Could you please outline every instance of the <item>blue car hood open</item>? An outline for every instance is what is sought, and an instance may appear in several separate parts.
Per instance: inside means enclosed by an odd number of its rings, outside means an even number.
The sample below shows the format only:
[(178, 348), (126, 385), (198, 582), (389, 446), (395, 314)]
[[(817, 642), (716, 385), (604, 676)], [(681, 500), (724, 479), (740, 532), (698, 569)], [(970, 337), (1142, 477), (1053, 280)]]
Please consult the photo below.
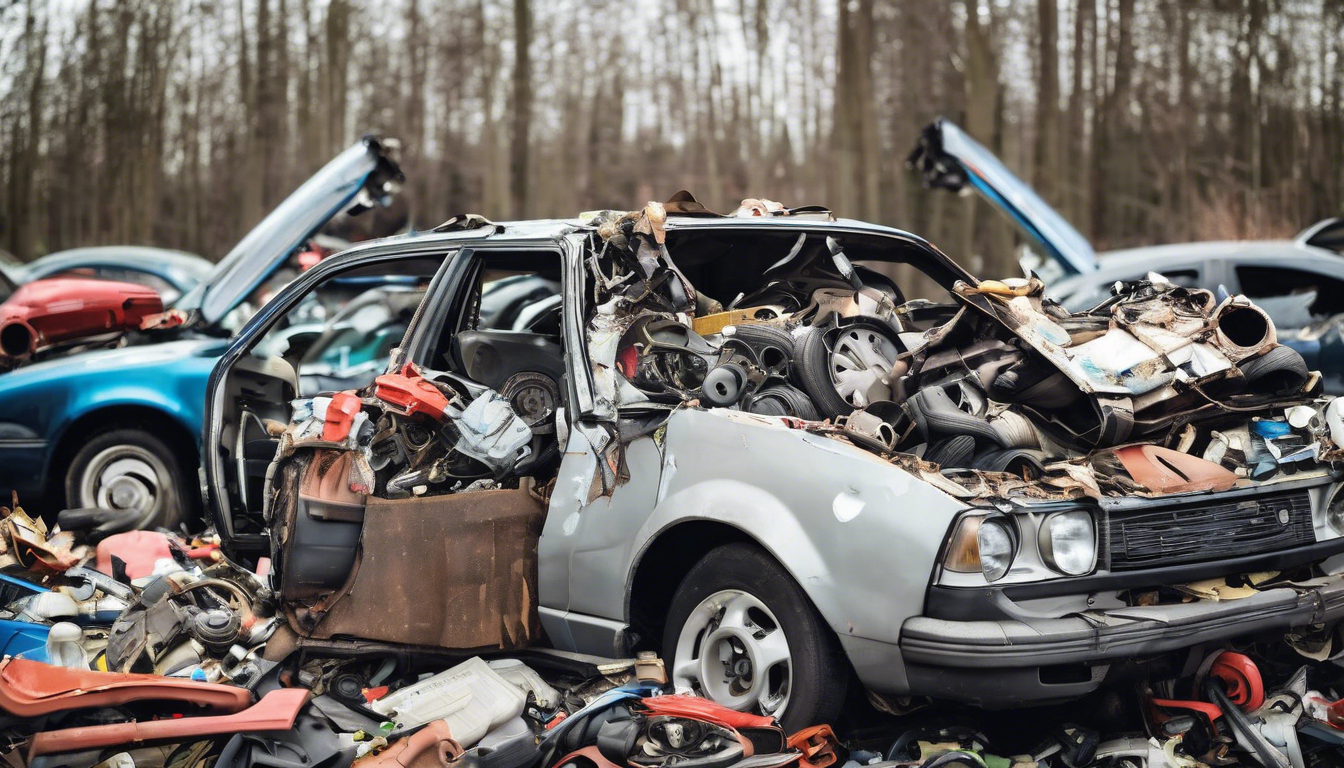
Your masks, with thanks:
[(926, 186), (945, 188), (957, 193), (968, 184), (987, 201), (1009, 217), (1069, 275), (1090, 273), (1098, 268), (1096, 254), (1087, 239), (1025, 183), (1009, 170), (996, 156), (949, 120), (939, 119), (926, 127), (908, 161), (908, 165), (922, 173)]
[[(393, 186), (403, 179), (400, 169), (386, 153), (384, 143), (374, 137), (367, 137), (333, 159), (291, 194), (240, 241), (196, 287), (180, 298), (175, 307), (198, 316), (199, 321), (207, 325), (215, 324), (280, 267), (289, 255), (339, 212), (357, 206), (386, 205)], [(367, 196), (355, 200), (362, 191)]]

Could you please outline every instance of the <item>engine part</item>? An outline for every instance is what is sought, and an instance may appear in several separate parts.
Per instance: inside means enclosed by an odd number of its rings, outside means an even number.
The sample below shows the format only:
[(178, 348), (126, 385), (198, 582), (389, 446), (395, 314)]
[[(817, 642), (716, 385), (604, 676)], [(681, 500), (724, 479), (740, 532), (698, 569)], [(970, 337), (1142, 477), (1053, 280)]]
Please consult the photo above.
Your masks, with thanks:
[(875, 413), (865, 410), (857, 410), (844, 418), (843, 430), (845, 435), (857, 443), (879, 451), (888, 452), (893, 451), (897, 436), (894, 427)]
[(1228, 298), (1214, 311), (1212, 320), (1216, 329), (1216, 336), (1219, 346), (1234, 363), (1259, 353), (1278, 341), (1273, 322), (1263, 310), (1253, 305), (1243, 296)]
[(191, 634), (213, 653), (219, 655), (227, 653), (234, 642), (238, 640), (241, 627), (241, 622), (237, 613), (222, 609), (210, 609), (199, 613), (195, 616), (190, 627)]
[(714, 406), (724, 407), (734, 405), (742, 398), (747, 381), (747, 371), (740, 365), (732, 362), (728, 362), (715, 367), (706, 374), (702, 387), (704, 399)]
[(551, 434), (555, 431), (554, 416), (560, 401), (559, 387), (554, 379), (542, 373), (534, 372), (522, 372), (511, 376), (500, 388), (500, 394), (508, 400), (513, 409), (527, 424), (534, 435)]

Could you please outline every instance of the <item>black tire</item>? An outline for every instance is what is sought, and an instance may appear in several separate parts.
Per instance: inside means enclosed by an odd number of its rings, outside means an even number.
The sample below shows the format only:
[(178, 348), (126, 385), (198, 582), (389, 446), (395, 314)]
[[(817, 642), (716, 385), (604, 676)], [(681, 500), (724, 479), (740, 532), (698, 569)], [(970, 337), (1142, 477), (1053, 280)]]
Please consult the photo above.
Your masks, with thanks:
[(788, 644), (790, 665), (789, 696), (780, 720), (787, 734), (810, 725), (834, 723), (842, 712), (852, 671), (835, 635), (822, 619), (805, 593), (782, 566), (757, 546), (737, 541), (712, 550), (693, 566), (675, 592), (668, 611), (662, 646), (663, 657), (670, 671), (674, 669), (678, 640), (693, 611), (709, 597), (725, 590), (737, 590), (747, 593), (765, 605), (777, 620)]
[(812, 421), (819, 420), (820, 416), (812, 402), (805, 393), (787, 384), (777, 384), (762, 389), (752, 398), (747, 411), (765, 415), (790, 416)]
[[(103, 506), (114, 508), (136, 508), (142, 512), (135, 527), (141, 529), (158, 527), (175, 528), (185, 520), (194, 519), (197, 496), (196, 487), (176, 448), (166, 441), (144, 429), (123, 426), (95, 434), (75, 453), (68, 466), (65, 478), (66, 506), (76, 509)], [(134, 472), (126, 481), (129, 488), (136, 490), (152, 486), (151, 505), (128, 504), (124, 505), (101, 503), (96, 496), (91, 496), (89, 483), (93, 484), (95, 494), (102, 485), (94, 478), (117, 457), (133, 459), (151, 471), (152, 478)]]
[(924, 460), (944, 468), (963, 468), (968, 466), (975, 449), (975, 439), (968, 435), (958, 435), (931, 443), (923, 456)]
[(1255, 357), (1244, 360), (1238, 365), (1246, 381), (1249, 389), (1264, 394), (1282, 394), (1298, 390), (1305, 384), (1310, 375), (1307, 365), (1301, 354), (1291, 347), (1277, 345)]
[[(815, 326), (808, 328), (797, 342), (793, 373), (795, 381), (810, 397), (823, 417), (833, 418), (851, 413), (856, 409), (837, 392), (829, 370), (831, 355), (828, 338), (837, 328), (820, 328)], [(893, 331), (881, 323), (863, 318), (855, 318), (841, 323), (840, 329), (858, 327), (865, 328), (888, 338), (900, 348), (900, 341)]]
[[(796, 352), (795, 340), (790, 332), (780, 327), (762, 324), (743, 324), (733, 326), (733, 334), (725, 334), (727, 338), (740, 339), (756, 352), (763, 367), (785, 373), (792, 367)], [(782, 357), (782, 362), (772, 359), (777, 356)]]

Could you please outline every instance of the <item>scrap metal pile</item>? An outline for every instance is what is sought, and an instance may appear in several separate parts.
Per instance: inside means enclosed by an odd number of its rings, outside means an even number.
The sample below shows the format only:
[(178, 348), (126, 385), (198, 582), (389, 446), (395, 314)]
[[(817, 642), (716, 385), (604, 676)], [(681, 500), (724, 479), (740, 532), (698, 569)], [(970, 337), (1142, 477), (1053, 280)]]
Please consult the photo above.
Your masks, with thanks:
[[(1072, 313), (1045, 298), (1038, 278), (955, 283), (950, 304), (903, 300), (899, 288), (879, 272), (850, 263), (838, 241), (801, 234), (752, 294), (735, 296), (727, 306), (696, 291), (677, 266), (666, 242), (664, 207), (652, 203), (641, 212), (608, 215), (599, 221), (590, 259), (595, 307), (588, 329), (588, 350), (599, 395), (612, 409), (648, 404), (731, 408), (786, 419), (791, 425), (837, 437), (882, 454), (960, 497), (1156, 495), (1192, 490), (1223, 490), (1244, 481), (1315, 469), (1344, 443), (1341, 406), (1319, 396), (1320, 380), (1295, 350), (1278, 344), (1272, 320), (1243, 296), (1217, 300), (1210, 292), (1176, 286), (1155, 274), (1137, 283), (1116, 285), (1111, 298), (1084, 313)], [(799, 215), (759, 200), (754, 215)]]
[[(211, 540), (135, 530), (96, 511), (67, 511), (52, 530), (15, 507), (0, 522), (5, 570), (4, 617), (10, 638), (0, 665), (0, 725), (11, 765), (128, 768), (132, 766), (304, 768), (474, 766), (485, 768), (826, 768), (1259, 765), (1276, 768), (1340, 764), (1344, 733), (1344, 677), (1332, 627), (1295, 638), (1291, 651), (1251, 647), (1213, 652), (1198, 668), (1156, 674), (1125, 689), (1137, 717), (1051, 725), (1015, 754), (996, 752), (989, 736), (931, 708), (918, 725), (900, 717), (841, 742), (826, 723), (789, 735), (771, 718), (738, 712), (671, 690), (657, 656), (611, 661), (537, 648), (536, 540), (567, 431), (554, 388), (538, 384), (497, 391), (454, 374), (397, 362), (367, 389), (296, 400), (290, 423), (264, 425), (280, 442), (261, 491), (272, 554), (249, 569), (223, 558)], [(590, 494), (605, 495), (629, 478), (622, 448), (684, 408), (725, 408), (861, 446), (974, 504), (1051, 497), (1142, 495), (1221, 489), (1310, 471), (1336, 459), (1344, 438), (1341, 407), (1318, 396), (1319, 381), (1295, 351), (1277, 344), (1272, 322), (1249, 301), (1175, 286), (1158, 277), (1116, 288), (1112, 299), (1075, 315), (1045, 300), (1038, 279), (956, 283), (950, 304), (910, 301), (881, 272), (850, 261), (841, 242), (802, 231), (751, 292), (713, 298), (696, 289), (670, 251), (664, 206), (651, 204), (639, 212), (599, 214), (588, 230), (587, 356), (598, 404), (615, 426)], [(814, 216), (765, 201), (744, 201), (742, 216)]]
[(1128, 729), (1106, 730), (1085, 721), (1091, 712), (1033, 731), (1013, 717), (997, 718), (1017, 753), (995, 751), (995, 739), (958, 716), (931, 708), (842, 740), (825, 723), (787, 735), (773, 718), (738, 711), (670, 690), (661, 661), (651, 654), (628, 660), (601, 659), (538, 649), (491, 653), (489, 660), (420, 647), (348, 646), (341, 652), (299, 648), (279, 630), (276, 598), (264, 576), (229, 563), (209, 542), (154, 532), (114, 532), (118, 525), (67, 516), (75, 531), (47, 530), (16, 507), (2, 519), (8, 628), (23, 624), (27, 633), (12, 633), (0, 669), (0, 735), (8, 764), (35, 768), (165, 766), (212, 768), (652, 768), (666, 766), (705, 768), (942, 768), (1192, 767), (1252, 764), (1275, 768), (1338, 765), (1344, 740), (1344, 672), (1332, 632), (1298, 638), (1298, 660), (1257, 647), (1212, 652), (1195, 672), (1163, 682), (1141, 681), (1124, 695), (1141, 715)]

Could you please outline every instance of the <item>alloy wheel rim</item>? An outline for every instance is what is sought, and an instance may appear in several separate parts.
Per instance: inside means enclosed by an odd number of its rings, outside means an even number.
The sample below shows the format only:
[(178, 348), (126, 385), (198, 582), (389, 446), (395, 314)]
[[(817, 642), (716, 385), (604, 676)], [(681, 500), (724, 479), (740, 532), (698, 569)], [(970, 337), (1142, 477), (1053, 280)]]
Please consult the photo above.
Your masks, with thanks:
[(103, 450), (93, 457), (80, 480), (80, 506), (118, 510), (134, 510), (139, 512), (142, 524), (154, 517), (163, 501), (164, 489), (168, 474), (167, 468), (160, 459), (144, 448), (132, 445), (117, 445)]
[(863, 408), (875, 401), (891, 399), (891, 372), (899, 351), (895, 343), (887, 335), (862, 325), (841, 327), (830, 343), (829, 370), (831, 381), (840, 397), (853, 407)]
[(673, 661), (672, 677), (675, 687), (689, 689), (718, 703), (739, 711), (750, 711), (780, 717), (789, 703), (792, 678), (792, 661), (788, 642), (782, 627), (770, 609), (758, 598), (742, 590), (727, 589), (706, 597), (689, 615), (680, 632)]

